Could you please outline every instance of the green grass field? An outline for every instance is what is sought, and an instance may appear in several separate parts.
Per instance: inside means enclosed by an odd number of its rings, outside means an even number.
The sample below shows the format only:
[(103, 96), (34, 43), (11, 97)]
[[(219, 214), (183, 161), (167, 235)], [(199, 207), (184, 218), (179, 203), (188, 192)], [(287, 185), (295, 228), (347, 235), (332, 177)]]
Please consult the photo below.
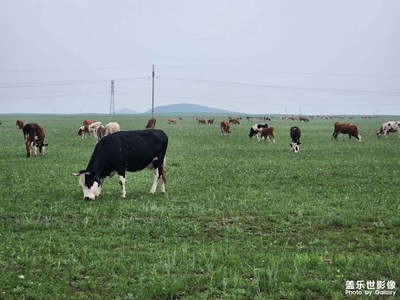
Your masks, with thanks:
[[(99, 199), (91, 202), (85, 201), (77, 177), (70, 175), (86, 167), (95, 144), (95, 139), (76, 140), (76, 133), (85, 116), (20, 116), (2, 115), (0, 130), (0, 227), (0, 299), (283, 299), (340, 299), (349, 297), (346, 293), (346, 281), (393, 281), (400, 285), (400, 205), (399, 201), (400, 171), (399, 141), (394, 134), (388, 139), (377, 140), (375, 133), (384, 119), (354, 119), (363, 137), (361, 143), (340, 134), (338, 142), (331, 140), (334, 120), (311, 120), (310, 124), (276, 119), (268, 123), (276, 129), (276, 143), (247, 138), (251, 124), (232, 125), (232, 134), (226, 137), (220, 136), (219, 125), (198, 126), (193, 116), (186, 116), (176, 125), (167, 125), (167, 117), (158, 116), (157, 127), (163, 129), (169, 137), (167, 156), (167, 194), (148, 195), (154, 175), (149, 171), (127, 174), (127, 199), (120, 199), (117, 176), (106, 181)], [(41, 124), (45, 128), (48, 145), (45, 157), (26, 158), (22, 132), (15, 128), (16, 118)], [(102, 122), (117, 121), (124, 130), (145, 128), (147, 116), (97, 116)], [(298, 155), (289, 152), (289, 128), (296, 124), (302, 128), (302, 147)], [(224, 118), (216, 116), (217, 124)]]

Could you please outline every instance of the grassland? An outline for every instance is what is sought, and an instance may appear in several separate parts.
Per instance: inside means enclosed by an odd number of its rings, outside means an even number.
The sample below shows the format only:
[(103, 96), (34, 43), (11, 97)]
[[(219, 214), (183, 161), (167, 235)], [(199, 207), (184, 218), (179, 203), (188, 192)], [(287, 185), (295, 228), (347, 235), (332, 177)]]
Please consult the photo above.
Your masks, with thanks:
[[(117, 178), (106, 180), (100, 200), (85, 202), (77, 178), (70, 175), (85, 168), (95, 144), (93, 139), (76, 140), (76, 132), (85, 116), (1, 116), (0, 139), (0, 299), (295, 299), (345, 299), (346, 281), (392, 280), (400, 285), (400, 205), (399, 201), (400, 167), (399, 141), (395, 135), (386, 140), (378, 140), (374, 134), (383, 119), (354, 119), (364, 137), (361, 143), (339, 135), (339, 142), (331, 141), (334, 120), (316, 120), (300, 124), (303, 133), (301, 152), (297, 155), (289, 152), (289, 128), (298, 122), (275, 120), (268, 123), (276, 128), (276, 144), (248, 139), (249, 123), (232, 126), (232, 135), (225, 137), (220, 135), (218, 126), (198, 126), (193, 117), (185, 117), (176, 125), (167, 125), (166, 117), (158, 117), (157, 127), (163, 129), (169, 137), (167, 194), (148, 195), (153, 175), (147, 171), (127, 174), (127, 199), (120, 199)], [(14, 127), (16, 118), (38, 122), (45, 127), (48, 146), (45, 157), (26, 159), (22, 133)], [(144, 128), (147, 117), (98, 116), (103, 122), (118, 121), (124, 130)]]

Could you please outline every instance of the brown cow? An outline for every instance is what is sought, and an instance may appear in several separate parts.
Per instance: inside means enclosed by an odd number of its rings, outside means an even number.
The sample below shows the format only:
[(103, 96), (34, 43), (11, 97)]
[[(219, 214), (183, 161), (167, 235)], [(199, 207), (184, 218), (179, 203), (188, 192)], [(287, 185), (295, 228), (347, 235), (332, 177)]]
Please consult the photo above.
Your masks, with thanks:
[(233, 124), (240, 124), (240, 118), (238, 117), (234, 118), (229, 118), (229, 122)]
[(177, 124), (177, 122), (176, 118), (169, 118), (168, 120), (168, 124)]
[(259, 143), (261, 139), (273, 140), (272, 141), (274, 144), (275, 142), (274, 127), (269, 127), (265, 128), (261, 128), (263, 129), (260, 131), (260, 137), (257, 136), (258, 140)]
[(214, 123), (214, 118), (211, 118), (207, 120), (207, 124), (209, 125), (213, 125)]
[(221, 133), (221, 134), (225, 136), (229, 133), (230, 133), (232, 132), (228, 129), (230, 129), (230, 125), (229, 121), (225, 120), (224, 120), (220, 123)]
[(196, 119), (199, 125), (205, 125), (206, 124), (206, 120), (204, 118), (200, 117), (196, 118)]
[(145, 129), (154, 129), (156, 124), (156, 119), (154, 118), (150, 118), (148, 121), (146, 126)]
[(24, 126), (24, 122), (21, 120), (16, 120), (16, 128), (18, 129), (22, 129)]
[(358, 130), (357, 126), (353, 124), (347, 123), (336, 122), (334, 125), (334, 131), (331, 137), (338, 141), (338, 137), (339, 133), (346, 134), (348, 134), (350, 140), (352, 136), (356, 138), (360, 143), (361, 141), (361, 135)]
[(35, 146), (35, 156), (37, 156), (37, 148), (39, 148), (39, 152), (43, 157), (45, 147), (49, 145), (48, 144), (44, 144), (44, 140), (45, 136), (44, 129), (36, 123), (27, 123), (23, 128), (24, 139), (26, 148), (27, 155), (28, 159), (31, 155), (31, 151), (33, 146)]

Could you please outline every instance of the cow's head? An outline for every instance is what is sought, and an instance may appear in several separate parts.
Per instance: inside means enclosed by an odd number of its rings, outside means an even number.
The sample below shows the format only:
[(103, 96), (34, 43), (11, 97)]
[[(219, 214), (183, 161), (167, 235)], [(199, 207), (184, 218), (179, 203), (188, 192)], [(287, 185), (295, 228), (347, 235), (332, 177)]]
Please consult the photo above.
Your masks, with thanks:
[(86, 170), (82, 170), (77, 174), (73, 174), (73, 175), (81, 177), (79, 179), (79, 186), (81, 186), (83, 190), (83, 196), (85, 200), (94, 200), (100, 195), (101, 191), (101, 181), (99, 177), (93, 172), (87, 172)]
[(250, 128), (249, 138), (250, 137), (252, 137), (258, 133), (257, 131), (252, 128)]
[(291, 148), (291, 149), (294, 153), (298, 153), (300, 149), (300, 143), (291, 142), (290, 144)]

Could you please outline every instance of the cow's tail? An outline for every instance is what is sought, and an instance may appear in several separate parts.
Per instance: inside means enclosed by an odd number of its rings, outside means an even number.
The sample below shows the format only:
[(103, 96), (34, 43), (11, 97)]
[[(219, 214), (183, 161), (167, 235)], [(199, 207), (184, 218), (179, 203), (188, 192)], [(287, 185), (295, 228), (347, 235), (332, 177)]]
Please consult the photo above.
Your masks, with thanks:
[(164, 156), (163, 162), (159, 167), (159, 173), (158, 173), (165, 185), (166, 183), (167, 170), (166, 163), (166, 156)]

